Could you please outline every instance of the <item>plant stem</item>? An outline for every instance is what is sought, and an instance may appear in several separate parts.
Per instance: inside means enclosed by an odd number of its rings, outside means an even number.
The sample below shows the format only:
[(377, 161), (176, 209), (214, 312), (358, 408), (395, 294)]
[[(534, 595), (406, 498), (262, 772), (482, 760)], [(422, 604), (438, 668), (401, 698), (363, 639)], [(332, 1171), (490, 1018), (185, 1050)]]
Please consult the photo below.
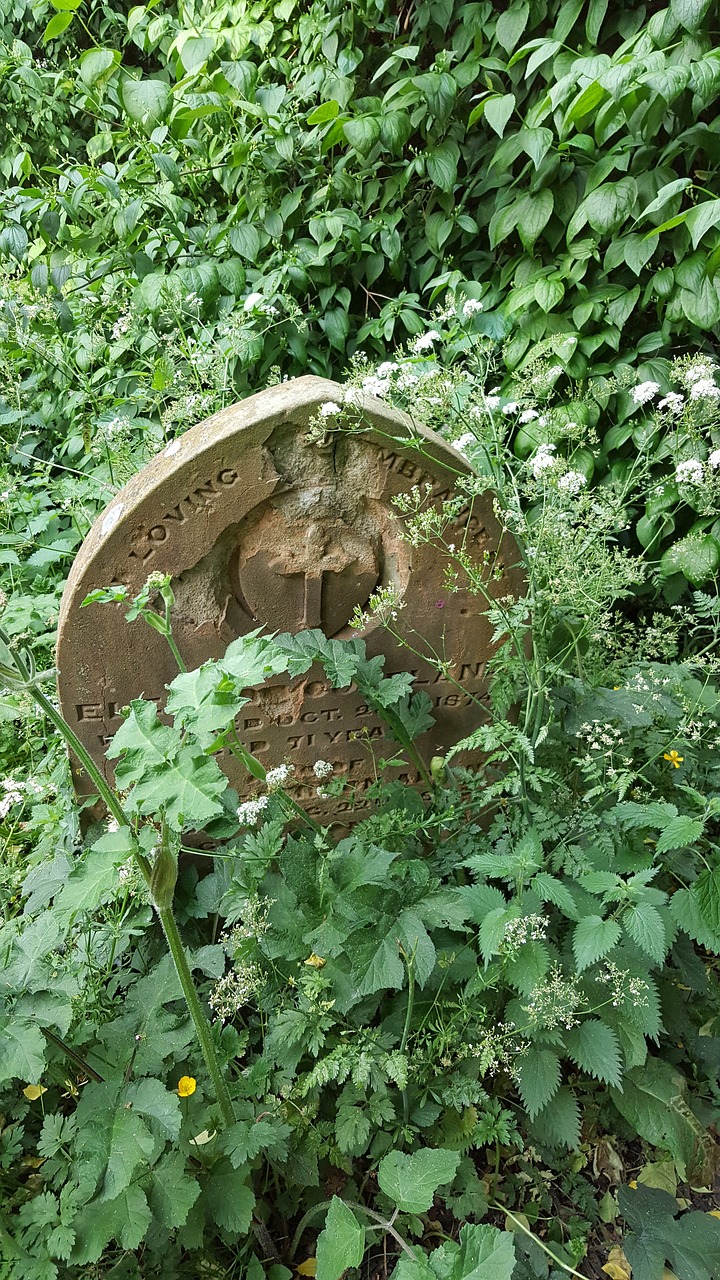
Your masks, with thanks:
[(228, 1127), (235, 1123), (235, 1115), (228, 1088), (217, 1058), (209, 1021), (197, 993), (172, 908), (155, 906), (158, 914), (195, 1029), (205, 1063), (213, 1083), (215, 1094), (225, 1122)]
[[(65, 740), (76, 758), (88, 775), (106, 806), (119, 825), (130, 826), (129, 821), (117, 797), (83, 744), (48, 697), (35, 684), (28, 686), (29, 692)], [(148, 868), (147, 859), (141, 858)]]
[[(408, 988), (408, 997), (405, 1021), (399, 1049), (399, 1053), (404, 1053), (408, 1041), (414, 1005), (415, 987), (414, 963), (415, 957), (414, 952), (411, 958), (407, 958)], [(403, 1122), (407, 1124), (409, 1117), (409, 1095), (407, 1085), (402, 1089), (403, 1109)]]
[(569, 1274), (582, 1280), (586, 1280), (579, 1271), (565, 1263), (533, 1232), (528, 1228), (510, 1211), (503, 1206), (495, 1203), (491, 1207), (504, 1213), (506, 1217), (510, 1218), (521, 1231), (535, 1241), (541, 1248), (558, 1266)]

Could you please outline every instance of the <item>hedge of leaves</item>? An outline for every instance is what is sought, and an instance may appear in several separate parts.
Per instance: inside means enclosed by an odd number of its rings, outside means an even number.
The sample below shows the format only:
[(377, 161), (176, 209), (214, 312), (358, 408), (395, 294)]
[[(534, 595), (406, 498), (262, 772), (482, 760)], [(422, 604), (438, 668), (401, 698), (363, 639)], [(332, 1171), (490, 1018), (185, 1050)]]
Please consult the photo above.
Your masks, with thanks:
[[(672, 0), (671, 5), (610, 5), (607, 0), (514, 0), (509, 5), (403, 0), (229, 2), (152, 3), (131, 8), (95, 0), (0, 0), (0, 59), (6, 106), (0, 253), (37, 290), (48, 292), (65, 327), (78, 324), (72, 301), (80, 298), (107, 314), (107, 280), (141, 312), (155, 318), (189, 293), (200, 297), (205, 321), (217, 320), (251, 290), (296, 300), (308, 322), (304, 333), (280, 325), (251, 363), (253, 380), (278, 361), (285, 372), (338, 372), (358, 343), (373, 354), (421, 329), (423, 313), (448, 284), (466, 278), (483, 284), (487, 333), (511, 336), (505, 358), (515, 368), (548, 336), (556, 339), (559, 357), (575, 377), (674, 348), (702, 347), (720, 318), (716, 272), (720, 264), (720, 200), (713, 198), (720, 154), (718, 16), (710, 0)], [(90, 332), (82, 338), (87, 364), (93, 362)]]

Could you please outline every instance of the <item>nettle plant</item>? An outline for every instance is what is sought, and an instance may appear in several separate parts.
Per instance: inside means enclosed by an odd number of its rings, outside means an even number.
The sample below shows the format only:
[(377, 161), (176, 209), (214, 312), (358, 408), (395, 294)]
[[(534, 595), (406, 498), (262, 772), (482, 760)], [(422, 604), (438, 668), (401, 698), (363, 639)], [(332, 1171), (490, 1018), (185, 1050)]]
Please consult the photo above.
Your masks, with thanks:
[[(709, 366), (671, 366), (690, 394), (668, 408), (648, 378), (563, 394), (552, 362), (531, 365), (507, 396), (491, 389), (491, 351), (471, 334), (480, 299), (469, 297), (444, 313), (408, 352), (374, 370), (359, 364), (341, 403), (323, 406), (309, 436), (365, 429), (356, 386), (411, 406), (465, 450), (477, 474), (458, 478), (460, 496), (438, 508), (420, 488), (399, 503), (410, 541), (432, 541), (447, 560), (447, 584), (490, 616), (496, 629), (489, 702), (477, 701), (479, 727), (443, 757), (424, 761), (416, 740), (431, 724), (428, 697), (366, 655), (362, 639), (331, 641), (319, 632), (241, 637), (218, 659), (188, 673), (172, 636), (172, 584), (156, 575), (129, 605), (129, 619), (164, 633), (179, 664), (161, 718), (154, 703), (134, 700), (110, 747), (116, 788), (110, 786), (56, 710), (28, 654), (3, 641), (2, 677), (46, 714), (90, 776), (111, 817), (106, 829), (91, 829), (80, 857), (62, 848), (31, 857), (22, 902), (2, 932), (3, 1078), (21, 1082), (5, 1108), (0, 1154), (8, 1191), (3, 1240), (14, 1276), (49, 1276), (142, 1248), (145, 1267), (194, 1267), (200, 1256), (239, 1261), (251, 1277), (289, 1275), (326, 1215), (316, 1249), (319, 1280), (337, 1280), (379, 1235), (398, 1256), (395, 1280), (515, 1276), (574, 1270), (584, 1250), (583, 1224), (558, 1221), (537, 1166), (617, 1132), (646, 1139), (698, 1186), (712, 1177), (717, 1063), (717, 983), (708, 953), (720, 954), (716, 657), (717, 603), (708, 590), (677, 612), (661, 591), (694, 580), (686, 567), (667, 571), (634, 537), (631, 512), (661, 484), (677, 485), (671, 514), (682, 529), (699, 491), (713, 517), (717, 395)], [(338, 689), (354, 683), (385, 726), (369, 814), (338, 839), (298, 804), (286, 761), (266, 770), (237, 737), (236, 716), (262, 681), (306, 673), (316, 663)], [(457, 504), (490, 490), (528, 577), (526, 598), (489, 598), (486, 579), (457, 540)], [(603, 395), (628, 396), (630, 430), (650, 441), (623, 472), (605, 469), (599, 442)], [(422, 653), (451, 679), (449, 664), (403, 630), (402, 600), (385, 591), (367, 606), (403, 647)], [(427, 1260), (423, 1220), (439, 1187), (448, 1210), (467, 1225)], [(219, 751), (234, 752), (255, 782), (255, 796), (240, 804), (217, 763)], [(393, 782), (390, 765), (411, 758), (425, 782), (417, 792)], [(318, 791), (334, 797), (346, 784), (318, 759)], [(501, 1206), (514, 1230), (503, 1233), (481, 1219)], [(89, 596), (88, 607), (126, 598), (122, 587)], [(703, 483), (677, 472), (694, 457)], [(17, 1178), (23, 1160), (38, 1165), (29, 1182)], [(521, 1177), (506, 1181), (503, 1170), (522, 1159)]]

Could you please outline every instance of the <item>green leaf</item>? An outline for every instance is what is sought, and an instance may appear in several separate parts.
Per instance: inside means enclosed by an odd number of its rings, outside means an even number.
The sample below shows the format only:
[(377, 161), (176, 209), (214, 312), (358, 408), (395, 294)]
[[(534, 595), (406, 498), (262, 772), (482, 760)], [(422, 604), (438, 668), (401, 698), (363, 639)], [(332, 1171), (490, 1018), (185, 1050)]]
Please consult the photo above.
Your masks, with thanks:
[(625, 1074), (622, 1094), (613, 1088), (612, 1097), (615, 1106), (637, 1134), (651, 1144), (669, 1152), (675, 1160), (681, 1180), (700, 1178), (701, 1182), (707, 1174), (708, 1150), (708, 1139), (704, 1128), (692, 1111), (687, 1100), (687, 1085), (682, 1075), (666, 1061), (650, 1057), (642, 1068), (635, 1068)]
[(424, 1148), (412, 1155), (397, 1151), (392, 1152), (381, 1160), (378, 1169), (378, 1182), (383, 1192), (390, 1197), (401, 1211), (417, 1214), (425, 1212), (432, 1207), (435, 1193), (438, 1187), (453, 1181), (460, 1159), (460, 1153), (443, 1149)]
[(128, 79), (123, 82), (121, 89), (121, 97), (124, 110), (131, 120), (148, 125), (154, 126), (162, 122), (168, 114), (172, 101), (172, 89), (166, 81), (154, 79)]
[(573, 950), (579, 971), (584, 970), (608, 953), (619, 941), (621, 934), (621, 927), (614, 920), (603, 920), (599, 915), (590, 915), (583, 918), (577, 925), (573, 934)]
[(366, 996), (384, 988), (399, 989), (403, 984), (405, 970), (399, 955), (397, 940), (391, 936), (384, 936), (377, 946), (373, 945), (371, 958), (358, 975), (357, 996)]
[(519, 1057), (517, 1065), (517, 1079), (520, 1095), (531, 1120), (543, 1109), (560, 1087), (561, 1073), (559, 1057), (553, 1051), (530, 1044), (527, 1050)]
[(667, 941), (663, 921), (656, 907), (646, 902), (639, 902), (628, 905), (623, 911), (622, 923), (630, 936), (645, 953), (657, 963), (661, 963), (667, 951)]
[(457, 143), (447, 140), (428, 151), (426, 158), (426, 166), (428, 175), (438, 188), (447, 192), (452, 192), (457, 179), (457, 170), (460, 153)]
[(673, 15), (687, 31), (695, 31), (700, 25), (710, 5), (711, 0), (670, 0), (670, 10)]
[(509, 7), (500, 12), (495, 25), (495, 37), (506, 53), (510, 53), (517, 45), (526, 27), (529, 14), (529, 4), (523, 1), (522, 3), (511, 3)]
[(700, 241), (708, 230), (720, 225), (720, 198), (710, 201), (706, 201), (692, 208), (687, 215), (686, 224), (691, 234), (693, 249), (696, 249)]
[(136, 844), (126, 827), (127, 836), (124, 846), (119, 850), (108, 850), (101, 852), (91, 848), (72, 872), (55, 899), (54, 909), (61, 917), (76, 914), (82, 911), (93, 911), (103, 902), (118, 895), (118, 867), (130, 857)]
[(716, 938), (720, 938), (720, 866), (711, 870), (706, 868), (699, 874), (692, 888), (692, 892), (695, 899), (703, 922), (706, 927)]
[(347, 1269), (360, 1266), (365, 1252), (365, 1231), (350, 1208), (337, 1196), (333, 1196), (327, 1215), (324, 1228), (318, 1237), (316, 1249), (317, 1263), (316, 1280), (339, 1280)]
[(103, 1202), (102, 1207), (93, 1201), (82, 1206), (72, 1222), (77, 1236), (70, 1258), (70, 1262), (81, 1265), (97, 1262), (106, 1246), (112, 1240), (116, 1240), (122, 1249), (135, 1250), (143, 1239), (153, 1219), (146, 1198), (139, 1186), (135, 1185), (126, 1190), (116, 1200)]
[(44, 43), (56, 38), (65, 31), (72, 21), (73, 17), (73, 12), (61, 12), (56, 14), (50, 19), (45, 28), (41, 37)]
[(702, 537), (689, 535), (673, 544), (663, 555), (660, 562), (660, 572), (665, 576), (680, 572), (695, 585), (700, 585), (715, 574), (720, 564), (720, 543), (709, 534)]
[(234, 1235), (244, 1235), (250, 1230), (255, 1199), (253, 1192), (246, 1184), (246, 1171), (233, 1169), (227, 1161), (221, 1161), (213, 1170), (203, 1189), (203, 1201), (212, 1219), (224, 1230)]
[(328, 122), (336, 117), (340, 111), (340, 107), (338, 102), (333, 99), (321, 104), (308, 114), (307, 118), (307, 122), (310, 126)]
[(532, 878), (530, 886), (534, 892), (538, 894), (543, 902), (550, 902), (559, 908), (568, 919), (577, 921), (579, 917), (578, 908), (572, 895), (567, 887), (560, 881), (548, 873), (540, 872)]
[(253, 264), (257, 262), (260, 252), (261, 243), (258, 231), (252, 224), (245, 222), (238, 222), (228, 231), (228, 240), (234, 251), (243, 258)]
[(44, 1067), (46, 1046), (46, 1042), (38, 1026), (34, 1023), (21, 1018), (13, 1017), (7, 1020), (0, 1020), (0, 1081), (19, 1080), (32, 1084), (39, 1083)]
[[(460, 1228), (459, 1242), (447, 1240), (429, 1256), (431, 1280), (488, 1280), (511, 1280), (515, 1266), (515, 1239), (511, 1232), (501, 1230), (488, 1224), (466, 1224)], [(397, 1270), (393, 1274), (393, 1280), (398, 1275)]]
[(637, 196), (637, 188), (634, 178), (624, 178), (613, 184), (607, 183), (598, 187), (584, 200), (582, 208), (591, 227), (600, 234), (608, 235), (615, 232), (631, 213)]
[(146, 1190), (149, 1203), (154, 1219), (166, 1229), (170, 1230), (183, 1226), (191, 1208), (200, 1194), (200, 1184), (186, 1169), (186, 1159), (180, 1152), (176, 1151), (165, 1155), (153, 1167), (147, 1181)]
[(565, 1048), (571, 1059), (583, 1070), (598, 1079), (620, 1088), (622, 1077), (622, 1063), (617, 1037), (614, 1031), (598, 1019), (587, 1019), (564, 1035)]
[(180, 1100), (177, 1093), (169, 1091), (160, 1080), (147, 1077), (138, 1082), (128, 1084), (125, 1089), (125, 1106), (130, 1106), (133, 1111), (151, 1121), (151, 1127), (165, 1139), (175, 1142), (179, 1137), (181, 1125)]
[(535, 300), (544, 312), (549, 312), (562, 301), (565, 291), (564, 286), (560, 280), (542, 277), (535, 282), (534, 289)]
[(346, 121), (343, 128), (346, 139), (360, 154), (365, 155), (370, 151), (378, 139), (380, 132), (380, 118), (373, 116), (366, 116)]
[(554, 197), (552, 191), (546, 188), (535, 196), (525, 195), (520, 199), (515, 207), (516, 213), (515, 222), (525, 249), (532, 249), (533, 245), (551, 217), (554, 205)]
[(171, 727), (160, 722), (156, 704), (138, 699), (130, 703), (131, 712), (115, 734), (106, 755), (111, 759), (124, 755), (123, 765), (127, 782), (141, 779), (148, 768), (164, 764), (179, 748), (182, 742), (179, 733)]
[(577, 1148), (580, 1142), (580, 1110), (576, 1097), (570, 1088), (562, 1087), (551, 1099), (531, 1124), (533, 1134), (542, 1142), (555, 1146), (565, 1146), (572, 1149)]
[(488, 123), (498, 136), (502, 138), (507, 124), (516, 106), (516, 99), (513, 93), (493, 96), (485, 100), (483, 114)]
[(79, 75), (86, 87), (91, 88), (100, 83), (107, 80), (114, 69), (120, 62), (120, 54), (114, 50), (97, 48), (86, 51), (81, 57), (79, 67)]
[(690, 889), (678, 889), (670, 897), (669, 907), (671, 915), (678, 927), (688, 934), (693, 940), (697, 941), (708, 950), (720, 955), (720, 930), (716, 931), (710, 929), (701, 913), (696, 894), (696, 884)]
[(682, 815), (672, 819), (660, 833), (656, 842), (655, 848), (657, 853), (663, 853), (691, 845), (703, 835), (705, 824), (703, 819), (695, 819)]

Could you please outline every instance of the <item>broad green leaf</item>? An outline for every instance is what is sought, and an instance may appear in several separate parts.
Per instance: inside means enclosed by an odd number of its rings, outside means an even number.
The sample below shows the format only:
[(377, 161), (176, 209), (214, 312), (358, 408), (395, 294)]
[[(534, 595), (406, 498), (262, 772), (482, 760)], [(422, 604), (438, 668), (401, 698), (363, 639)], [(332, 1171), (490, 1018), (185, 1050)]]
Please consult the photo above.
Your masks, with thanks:
[(334, 100), (329, 100), (316, 108), (307, 115), (307, 123), (310, 125), (322, 124), (334, 119), (339, 114), (340, 108), (339, 103)]
[(383, 1192), (390, 1197), (400, 1210), (411, 1213), (423, 1213), (431, 1208), (438, 1187), (453, 1181), (460, 1159), (460, 1153), (443, 1149), (424, 1148), (411, 1155), (395, 1150), (380, 1161), (378, 1169), (378, 1182)]
[(571, 1089), (563, 1085), (531, 1123), (532, 1132), (541, 1141), (553, 1146), (564, 1146), (572, 1149), (578, 1147), (580, 1142), (580, 1109), (576, 1098)]
[(659, 835), (655, 847), (657, 853), (663, 853), (691, 845), (703, 835), (705, 824), (702, 819), (695, 819), (682, 815), (672, 819)]
[(695, 585), (701, 585), (714, 575), (720, 565), (720, 543), (709, 534), (702, 537), (689, 535), (674, 543), (663, 555), (660, 561), (660, 571), (665, 577), (680, 572)]
[[(429, 1274), (432, 1280), (511, 1280), (515, 1267), (515, 1241), (512, 1233), (487, 1224), (466, 1224), (459, 1231), (459, 1242), (447, 1240), (429, 1256)], [(404, 1275), (406, 1280), (425, 1280), (424, 1273), (418, 1272), (417, 1277), (409, 1270)], [(402, 1280), (398, 1267), (393, 1274), (393, 1280)]]
[(87, 852), (81, 861), (75, 868), (55, 899), (55, 909), (61, 917), (75, 914), (82, 911), (93, 911), (103, 902), (119, 894), (118, 867), (131, 856), (133, 841), (129, 838), (126, 850), (98, 852), (92, 849)]
[(552, 311), (562, 300), (565, 292), (564, 286), (560, 280), (543, 277), (535, 282), (534, 290), (535, 300), (544, 312)]
[(632, 939), (655, 963), (661, 963), (667, 951), (667, 939), (662, 919), (656, 907), (647, 902), (638, 902), (626, 906), (622, 914), (622, 924)]
[(526, 0), (515, 0), (508, 7), (499, 12), (495, 27), (495, 37), (506, 53), (511, 53), (521, 38), (527, 24), (529, 12), (529, 6)]
[(577, 921), (579, 917), (578, 909), (574, 899), (568, 888), (560, 880), (545, 872), (540, 872), (533, 877), (530, 886), (534, 892), (538, 894), (543, 902), (550, 902), (559, 908), (568, 919)]
[(502, 138), (507, 124), (516, 106), (516, 99), (513, 93), (493, 96), (486, 99), (483, 104), (484, 108), (483, 114), (488, 123), (497, 135)]
[(46, 1042), (38, 1026), (33, 1022), (13, 1016), (0, 1022), (0, 1081), (20, 1080), (24, 1083), (35, 1084), (39, 1083), (45, 1064)]
[(522, 242), (526, 249), (531, 249), (540, 234), (547, 224), (552, 214), (554, 205), (554, 197), (552, 191), (546, 188), (535, 196), (525, 195), (519, 200), (515, 209), (516, 216), (515, 220)]
[(376, 947), (373, 943), (372, 955), (368, 963), (359, 971), (357, 992), (358, 996), (369, 995), (384, 988), (397, 989), (403, 986), (405, 970), (399, 954), (397, 939), (391, 936), (385, 936)]
[(317, 1260), (316, 1280), (339, 1280), (347, 1269), (360, 1266), (365, 1252), (365, 1231), (353, 1212), (338, 1196), (333, 1196), (327, 1215), (324, 1227), (317, 1240), (316, 1252)]
[(164, 764), (180, 747), (181, 741), (179, 733), (171, 727), (160, 722), (156, 704), (138, 699), (130, 703), (131, 712), (115, 734), (107, 751), (110, 760), (124, 755), (123, 768), (126, 785), (143, 777), (148, 769)]
[(698, 28), (710, 6), (711, 0), (670, 0), (670, 10), (673, 15), (687, 31), (694, 31)]
[(191, 1208), (200, 1194), (201, 1189), (198, 1181), (186, 1167), (186, 1159), (178, 1150), (165, 1155), (153, 1167), (146, 1185), (146, 1190), (149, 1203), (155, 1221), (168, 1230), (176, 1229), (184, 1224)]
[(622, 1077), (622, 1066), (617, 1037), (613, 1030), (598, 1019), (592, 1018), (584, 1021), (574, 1028), (564, 1034), (565, 1051), (581, 1069), (598, 1079), (620, 1088)]
[(380, 118), (373, 116), (364, 116), (346, 121), (343, 128), (346, 139), (355, 149), (363, 155), (368, 154), (378, 139), (380, 131)]
[(703, 923), (711, 934), (716, 938), (720, 939), (720, 867), (712, 869), (706, 869), (700, 872), (691, 890), (697, 904)]
[(169, 84), (163, 80), (153, 79), (128, 79), (122, 83), (121, 94), (122, 104), (127, 115), (134, 121), (145, 124), (154, 125), (161, 123), (167, 116), (172, 102), (172, 90)]
[(137, 1249), (151, 1224), (152, 1216), (146, 1197), (139, 1186), (132, 1185), (113, 1201), (104, 1201), (101, 1206), (95, 1201), (84, 1204), (72, 1221), (76, 1237), (70, 1258), (70, 1262), (83, 1265), (97, 1262), (109, 1241), (116, 1240), (121, 1248), (128, 1250)]
[(701, 1183), (707, 1175), (709, 1145), (706, 1131), (689, 1106), (685, 1079), (674, 1067), (658, 1058), (650, 1057), (642, 1068), (633, 1069), (625, 1074), (622, 1093), (613, 1089), (612, 1096), (615, 1106), (637, 1134), (651, 1144), (669, 1152), (673, 1157), (682, 1180), (700, 1178)]
[(460, 153), (457, 143), (447, 140), (428, 151), (426, 158), (426, 165), (428, 176), (442, 191), (452, 192), (457, 179), (457, 170)]
[(696, 249), (700, 241), (709, 229), (720, 226), (720, 199), (706, 201), (690, 210), (687, 215), (686, 224), (691, 234), (693, 249)]
[[(699, 906), (695, 884), (690, 889), (684, 888), (677, 889), (670, 897), (669, 907), (671, 915), (677, 926), (709, 951), (720, 954), (720, 928), (716, 931), (708, 926)], [(713, 905), (717, 906), (717, 898), (713, 897)]]
[(531, 1120), (540, 1112), (560, 1087), (561, 1075), (560, 1062), (557, 1054), (550, 1050), (541, 1048), (531, 1043), (526, 1051), (520, 1055), (517, 1064), (517, 1079), (520, 1095)]
[(61, 12), (55, 14), (48, 22), (43, 32), (42, 37), (43, 42), (46, 43), (62, 34), (72, 22), (73, 16), (73, 12)]
[(254, 265), (257, 261), (259, 256), (261, 243), (258, 231), (252, 224), (245, 222), (235, 223), (228, 233), (228, 240), (234, 251), (242, 258)]
[(119, 64), (120, 58), (119, 52), (113, 50), (96, 48), (86, 51), (81, 57), (79, 67), (79, 75), (84, 84), (89, 88), (107, 80), (114, 69)]
[(151, 1128), (155, 1129), (164, 1138), (174, 1142), (179, 1137), (181, 1122), (180, 1100), (176, 1092), (170, 1092), (160, 1080), (147, 1077), (138, 1082), (127, 1084), (125, 1091), (125, 1105), (129, 1105), (135, 1113), (143, 1116), (151, 1122)]
[(221, 1161), (212, 1171), (203, 1188), (202, 1200), (208, 1213), (219, 1227), (235, 1236), (244, 1236), (250, 1229), (255, 1198), (246, 1181), (246, 1170), (234, 1170), (227, 1161)]
[(599, 915), (589, 915), (580, 920), (573, 933), (573, 950), (579, 971), (584, 970), (608, 953), (619, 941), (621, 934), (621, 927), (614, 920), (603, 920)]

